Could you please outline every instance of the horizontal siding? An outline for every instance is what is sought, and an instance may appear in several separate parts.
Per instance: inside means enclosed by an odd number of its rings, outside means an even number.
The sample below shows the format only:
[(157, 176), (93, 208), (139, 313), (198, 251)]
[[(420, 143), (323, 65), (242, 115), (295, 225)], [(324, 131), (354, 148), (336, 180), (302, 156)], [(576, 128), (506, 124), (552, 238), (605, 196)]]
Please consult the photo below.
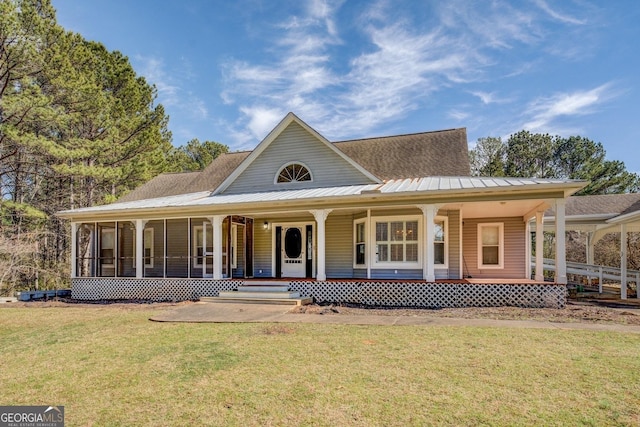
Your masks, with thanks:
[(326, 222), (326, 272), (327, 278), (353, 278), (353, 220), (351, 215), (345, 216), (329, 215)]
[(272, 270), (272, 235), (275, 231), (273, 228), (269, 230), (264, 230), (262, 226), (262, 220), (255, 223), (254, 232), (254, 277), (273, 277), (275, 273)]
[[(460, 211), (457, 210), (447, 211), (448, 221), (448, 245), (449, 243), (448, 252), (449, 265), (448, 272), (448, 277), (441, 277), (444, 279), (460, 279), (460, 262), (461, 264), (460, 249), (461, 240), (460, 231)], [(437, 269), (436, 274), (439, 272)]]
[[(423, 279), (423, 273), (422, 269), (371, 269), (371, 279), (400, 279), (415, 280), (419, 280)], [(366, 269), (365, 272), (366, 275)]]
[[(525, 224), (521, 217), (503, 218), (465, 219), (463, 223), (463, 241), (464, 275), (476, 278), (524, 278), (525, 264), (525, 255), (526, 241)], [(504, 223), (504, 269), (478, 269), (478, 223)]]
[[(291, 123), (251, 164), (223, 193), (232, 194), (274, 190), (312, 188), (372, 183), (372, 181), (332, 150), (296, 123)], [(274, 184), (275, 175), (281, 167), (290, 162), (302, 162), (310, 169), (314, 181), (308, 182), (285, 184)]]

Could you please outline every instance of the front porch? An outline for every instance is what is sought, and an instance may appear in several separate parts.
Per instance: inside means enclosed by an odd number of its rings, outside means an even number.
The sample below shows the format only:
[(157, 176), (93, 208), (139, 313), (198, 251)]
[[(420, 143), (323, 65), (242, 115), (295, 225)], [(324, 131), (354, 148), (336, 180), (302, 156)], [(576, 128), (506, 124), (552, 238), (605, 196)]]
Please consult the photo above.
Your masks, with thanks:
[[(273, 284), (287, 284), (290, 290), (299, 292), (301, 297), (311, 297), (317, 303), (359, 304), (370, 306), (413, 307), (427, 308), (512, 306), (536, 308), (563, 308), (566, 303), (566, 285), (520, 279), (509, 280), (501, 279), (423, 281), (417, 280), (385, 280), (331, 279), (324, 281), (304, 279), (292, 279), (283, 281), (274, 281)], [(80, 300), (125, 300), (138, 299), (156, 301), (173, 301), (194, 300), (204, 297), (217, 297), (221, 291), (232, 291), (253, 281), (246, 279), (234, 279), (218, 280), (214, 279), (112, 278), (84, 278), (72, 278), (72, 298)]]

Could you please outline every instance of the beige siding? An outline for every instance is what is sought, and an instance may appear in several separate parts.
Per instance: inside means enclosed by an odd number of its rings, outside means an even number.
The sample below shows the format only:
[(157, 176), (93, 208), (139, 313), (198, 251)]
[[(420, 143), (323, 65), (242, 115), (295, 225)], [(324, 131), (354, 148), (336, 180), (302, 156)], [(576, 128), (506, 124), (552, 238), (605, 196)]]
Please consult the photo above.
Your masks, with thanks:
[[(275, 273), (272, 270), (272, 234), (274, 231), (273, 227), (269, 230), (264, 230), (262, 226), (264, 220), (255, 221), (254, 232), (254, 277), (273, 277)], [(271, 223), (271, 219), (267, 221)]]
[[(253, 162), (223, 193), (230, 194), (297, 188), (312, 188), (370, 183), (372, 181), (336, 153), (317, 139), (296, 123), (291, 123)], [(309, 168), (313, 176), (313, 182), (308, 182), (285, 184), (274, 184), (275, 175), (281, 167), (290, 162), (302, 162)]]
[[(463, 239), (464, 275), (476, 278), (524, 278), (525, 254), (526, 241), (525, 228), (525, 224), (521, 217), (505, 218), (463, 219)], [(478, 223), (504, 223), (504, 268), (500, 269), (478, 269)]]
[(460, 279), (460, 211), (439, 211), (438, 215), (446, 216), (449, 220), (449, 226), (447, 239), (449, 244), (448, 256), (449, 258), (449, 269), (440, 269), (436, 268), (436, 279)]
[(344, 215), (340, 216), (336, 214), (328, 216), (326, 223), (326, 274), (328, 278), (353, 278), (353, 217), (350, 215)]

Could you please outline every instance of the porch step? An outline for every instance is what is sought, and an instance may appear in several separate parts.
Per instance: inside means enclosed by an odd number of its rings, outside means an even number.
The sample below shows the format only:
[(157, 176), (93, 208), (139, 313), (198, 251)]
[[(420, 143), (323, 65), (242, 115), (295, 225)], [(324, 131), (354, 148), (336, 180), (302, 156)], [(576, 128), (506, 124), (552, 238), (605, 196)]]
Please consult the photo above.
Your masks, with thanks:
[[(244, 298), (240, 295), (236, 297), (200, 297), (200, 302), (215, 303), (235, 303), (258, 304), (273, 304), (294, 305), (298, 306), (303, 305), (307, 305), (312, 303), (312, 297), (292, 298)], [(240, 294), (237, 291), (236, 294)]]
[(283, 299), (300, 298), (300, 292), (288, 291), (250, 291), (219, 291), (219, 297), (230, 298), (246, 298), (269, 299)]
[(289, 285), (246, 285), (244, 286), (238, 286), (238, 292), (289, 292)]

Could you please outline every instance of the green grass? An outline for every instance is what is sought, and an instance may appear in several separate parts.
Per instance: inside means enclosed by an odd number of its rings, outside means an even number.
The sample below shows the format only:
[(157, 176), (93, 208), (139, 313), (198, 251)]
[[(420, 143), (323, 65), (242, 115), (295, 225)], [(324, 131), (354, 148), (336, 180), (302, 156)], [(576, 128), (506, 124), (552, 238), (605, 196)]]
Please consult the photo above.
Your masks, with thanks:
[(110, 307), (60, 307), (52, 308), (0, 308), (0, 405), (64, 405), (67, 426), (292, 425), (388, 425), (640, 425), (640, 337), (636, 334), (578, 331), (448, 327), (397, 327), (290, 324), (179, 324), (149, 322), (155, 309), (118, 309)]

